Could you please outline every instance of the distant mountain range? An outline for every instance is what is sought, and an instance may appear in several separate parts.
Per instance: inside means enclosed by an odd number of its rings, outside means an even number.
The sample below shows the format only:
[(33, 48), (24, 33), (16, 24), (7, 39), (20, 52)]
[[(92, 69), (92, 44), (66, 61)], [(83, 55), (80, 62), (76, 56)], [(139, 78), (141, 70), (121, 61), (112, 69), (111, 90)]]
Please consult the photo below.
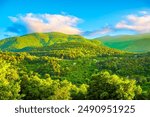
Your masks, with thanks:
[(109, 47), (114, 48), (121, 50), (123, 50), (131, 52), (149, 52), (150, 50), (150, 34), (139, 34), (137, 35), (128, 35), (112, 36), (106, 36), (97, 38), (94, 40), (98, 40), (101, 41), (104, 45)]
[(112, 36), (107, 36), (101, 37), (94, 39), (90, 40), (83, 37), (79, 35), (69, 35), (61, 33), (56, 32), (52, 32), (50, 33), (35, 33), (29, 34), (22, 36), (9, 38), (1, 40), (0, 41), (0, 50), (5, 51), (26, 51), (34, 48), (38, 48), (47, 47), (51, 46), (55, 44), (60, 44), (60, 42), (62, 47), (63, 45), (63, 43), (66, 47), (67, 44), (64, 43), (69, 43), (73, 43), (72, 42), (91, 44), (94, 44), (98, 46), (102, 46), (102, 42), (104, 46), (108, 46), (108, 47), (131, 52), (146, 52), (150, 51), (150, 34), (131, 35)]

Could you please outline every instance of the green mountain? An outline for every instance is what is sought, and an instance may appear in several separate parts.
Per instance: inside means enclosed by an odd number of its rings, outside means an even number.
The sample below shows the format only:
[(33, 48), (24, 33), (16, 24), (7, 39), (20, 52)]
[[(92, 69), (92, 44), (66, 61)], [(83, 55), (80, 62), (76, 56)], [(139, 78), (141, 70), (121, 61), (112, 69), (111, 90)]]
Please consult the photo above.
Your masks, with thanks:
[(149, 52), (150, 50), (150, 34), (139, 34), (137, 35), (128, 35), (112, 36), (106, 36), (97, 38), (94, 40), (101, 40), (99, 41), (103, 42), (104, 45), (109, 47), (118, 49), (127, 51), (132, 52)]
[(53, 32), (51, 33), (35, 33), (22, 36), (18, 37), (14, 37), (6, 39), (0, 41), (0, 48), (2, 51), (21, 52), (28, 52), (32, 55), (41, 56), (49, 56), (61, 58), (72, 59), (83, 57), (88, 57), (103, 56), (120, 55), (124, 53), (123, 51), (118, 50), (110, 48), (107, 47), (102, 45), (100, 41), (94, 40), (89, 40), (81, 36), (77, 35), (70, 35), (59, 33)]
[(56, 43), (74, 42), (87, 42), (92, 43), (92, 41), (90, 41), (81, 36), (77, 35), (69, 35), (61, 33), (53, 32), (49, 33), (35, 33), (22, 36), (18, 37), (14, 37), (1, 40), (0, 43), (0, 49), (3, 50), (13, 51), (20, 50), (27, 50), (31, 48), (40, 47), (50, 46)]
[(80, 58), (84, 57), (88, 57), (103, 56), (103, 57), (106, 56), (110, 56), (114, 55), (118, 56), (119, 54), (119, 56), (125, 53), (125, 52), (118, 50), (106, 47), (102, 45), (98, 45), (92, 42), (67, 42), (63, 43), (57, 43), (50, 46), (49, 46), (34, 48), (29, 51), (28, 51), (31, 55), (40, 56), (50, 56), (59, 58), (72, 59)]

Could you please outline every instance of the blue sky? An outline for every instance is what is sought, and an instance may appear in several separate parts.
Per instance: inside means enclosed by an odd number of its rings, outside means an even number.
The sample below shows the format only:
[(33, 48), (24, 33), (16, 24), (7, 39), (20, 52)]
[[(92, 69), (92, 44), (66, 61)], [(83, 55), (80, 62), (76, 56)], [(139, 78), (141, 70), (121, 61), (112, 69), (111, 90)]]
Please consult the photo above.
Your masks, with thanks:
[(150, 33), (150, 4), (149, 0), (0, 0), (0, 39), (12, 36), (21, 35), (29, 33), (38, 32), (61, 32), (69, 34), (80, 34), (90, 38), (99, 36), (110, 35), (125, 34), (146, 33)]

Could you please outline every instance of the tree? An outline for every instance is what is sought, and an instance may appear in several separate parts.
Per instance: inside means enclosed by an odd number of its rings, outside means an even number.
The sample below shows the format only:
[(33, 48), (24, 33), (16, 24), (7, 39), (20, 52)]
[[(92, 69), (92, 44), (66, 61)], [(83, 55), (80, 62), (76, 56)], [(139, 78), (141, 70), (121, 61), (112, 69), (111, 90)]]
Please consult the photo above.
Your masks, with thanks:
[(83, 100), (87, 99), (88, 85), (87, 84), (83, 84), (79, 86), (81, 87), (77, 88), (76, 86), (72, 87), (72, 91), (71, 92), (73, 101), (74, 100)]
[(12, 67), (9, 63), (5, 63), (7, 62), (1, 59), (0, 60), (0, 100), (13, 100), (20, 99), (21, 97), (20, 93), (19, 95), (20, 89), (20, 80), (16, 69), (12, 68)]
[[(29, 75), (24, 75), (22, 78), (22, 85), (21, 83), (22, 89), (22, 93), (25, 94), (24, 100), (25, 99), (32, 100), (36, 100), (38, 99), (43, 100), (47, 99), (52, 100), (69, 100), (75, 98), (72, 96), (76, 96), (84, 98), (84, 96), (87, 92), (87, 86), (85, 85), (81, 85), (79, 88), (75, 85), (74, 85), (70, 82), (66, 80), (61, 81), (59, 80), (52, 80), (48, 74), (44, 77), (46, 78), (41, 78), (37, 75), (39, 74), (32, 74), (31, 76)], [(78, 96), (79, 95), (81, 96)]]
[(52, 87), (55, 87), (55, 84), (58, 83), (60, 83), (56, 86), (58, 86), (54, 91), (53, 93), (55, 94), (50, 96), (49, 95), (48, 99), (55, 100), (67, 100), (72, 99), (71, 94), (72, 83), (71, 83), (66, 80), (65, 80), (58, 82), (58, 80), (54, 80), (54, 85), (53, 83)]
[(143, 90), (139, 87), (141, 86), (136, 86), (136, 81), (134, 80), (125, 79), (120, 77), (116, 75), (110, 75), (110, 73), (106, 71), (104, 72), (103, 72), (96, 74), (92, 76), (92, 80), (89, 88), (89, 92), (88, 95), (89, 99), (93, 99), (100, 100), (98, 99), (104, 100), (102, 99), (121, 100), (129, 100), (134, 99), (136, 95), (140, 95), (142, 91)]

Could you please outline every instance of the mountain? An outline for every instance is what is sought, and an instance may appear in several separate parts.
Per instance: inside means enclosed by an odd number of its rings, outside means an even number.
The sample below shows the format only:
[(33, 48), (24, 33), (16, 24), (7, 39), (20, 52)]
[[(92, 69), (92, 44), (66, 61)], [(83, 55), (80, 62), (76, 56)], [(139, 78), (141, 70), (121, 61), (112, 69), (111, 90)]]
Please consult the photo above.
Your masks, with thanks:
[[(49, 33), (37, 33), (29, 34), (22, 36), (18, 37), (14, 37), (1, 40), (0, 43), (0, 49), (2, 50), (13, 51), (20, 50), (24, 51), (22, 50), (27, 50), (31, 48), (40, 47), (50, 46), (56, 43), (74, 42), (87, 42), (92, 43), (92, 41), (88, 40), (83, 37), (79, 35), (69, 35), (61, 33), (53, 32)], [(99, 41), (98, 43), (100, 44)]]
[(121, 50), (123, 50), (131, 52), (149, 52), (150, 50), (150, 34), (148, 33), (146, 34), (131, 35), (127, 35), (111, 36), (106, 36), (97, 38), (94, 40), (100, 40), (104, 45), (109, 47), (114, 48)]
[(14, 37), (6, 39), (1, 40), (0, 43), (0, 48), (2, 51), (19, 52), (28, 52), (32, 55), (41, 56), (49, 56), (61, 58), (66, 58), (73, 59), (83, 57), (105, 56), (118, 55), (124, 54), (124, 52), (119, 50), (110, 48), (102, 45), (100, 41), (96, 40), (90, 40), (83, 37), (79, 35), (69, 35), (61, 33), (54, 32), (50, 33), (35, 33), (22, 36), (18, 37)]
[(34, 48), (29, 51), (28, 51), (31, 55), (40, 56), (50, 56), (59, 58), (72, 59), (80, 58), (85, 57), (90, 58), (88, 57), (93, 57), (97, 56), (102, 57), (115, 55), (113, 56), (119, 56), (125, 53), (125, 52), (115, 49), (109, 48), (105, 46), (101, 45), (98, 45), (94, 43), (84, 42), (66, 42), (64, 43), (57, 43), (50, 46), (49, 46)]

